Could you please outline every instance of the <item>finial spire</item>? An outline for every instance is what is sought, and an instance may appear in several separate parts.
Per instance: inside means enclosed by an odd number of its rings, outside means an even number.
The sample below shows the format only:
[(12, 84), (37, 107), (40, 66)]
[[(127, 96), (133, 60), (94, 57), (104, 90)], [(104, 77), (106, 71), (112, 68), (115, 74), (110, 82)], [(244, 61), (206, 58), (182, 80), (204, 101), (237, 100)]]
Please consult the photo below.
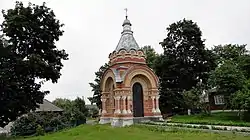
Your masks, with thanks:
[(128, 16), (127, 17), (127, 13), (128, 9), (126, 8), (124, 9), (126, 14), (126, 20)]

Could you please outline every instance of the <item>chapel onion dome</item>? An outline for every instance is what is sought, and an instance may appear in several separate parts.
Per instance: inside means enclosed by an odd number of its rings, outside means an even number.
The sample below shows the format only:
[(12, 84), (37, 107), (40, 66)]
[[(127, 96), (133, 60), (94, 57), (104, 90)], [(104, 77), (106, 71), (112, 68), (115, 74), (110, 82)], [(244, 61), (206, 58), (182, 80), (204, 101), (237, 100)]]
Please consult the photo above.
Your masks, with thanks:
[(133, 35), (133, 31), (131, 29), (132, 23), (131, 25), (130, 19), (129, 21), (126, 15), (126, 18), (123, 23), (122, 26), (123, 26), (123, 30), (121, 33), (121, 37), (115, 50), (109, 55), (111, 65), (117, 62), (121, 62), (126, 61), (145, 63), (145, 56), (143, 52), (140, 48), (135, 39)]

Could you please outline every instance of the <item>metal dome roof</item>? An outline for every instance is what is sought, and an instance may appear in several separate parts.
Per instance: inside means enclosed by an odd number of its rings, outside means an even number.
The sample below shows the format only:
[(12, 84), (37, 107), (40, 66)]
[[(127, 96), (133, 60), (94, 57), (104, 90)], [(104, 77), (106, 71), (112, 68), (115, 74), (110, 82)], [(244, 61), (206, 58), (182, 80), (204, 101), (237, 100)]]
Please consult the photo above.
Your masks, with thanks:
[(140, 48), (133, 36), (133, 31), (131, 29), (132, 24), (130, 22), (127, 18), (127, 15), (126, 18), (123, 23), (122, 26), (123, 26), (123, 30), (121, 34), (122, 34), (118, 44), (115, 50), (117, 52), (121, 51), (119, 50), (124, 50), (129, 51), (133, 49), (135, 50), (139, 50)]

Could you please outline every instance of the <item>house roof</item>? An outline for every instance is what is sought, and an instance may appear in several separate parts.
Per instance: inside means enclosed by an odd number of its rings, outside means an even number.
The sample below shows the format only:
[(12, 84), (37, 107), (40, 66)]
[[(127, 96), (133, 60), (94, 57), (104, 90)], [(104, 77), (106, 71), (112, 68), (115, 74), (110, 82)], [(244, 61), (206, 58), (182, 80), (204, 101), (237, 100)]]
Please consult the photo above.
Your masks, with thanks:
[(45, 99), (43, 101), (43, 104), (39, 104), (39, 108), (36, 109), (35, 112), (46, 111), (60, 112), (64, 110), (56, 106), (49, 101)]
[(217, 92), (217, 89), (216, 88), (212, 88), (207, 91), (208, 93)]
[(86, 106), (85, 104), (86, 108), (91, 109), (98, 109), (98, 106), (96, 105), (86, 104)]

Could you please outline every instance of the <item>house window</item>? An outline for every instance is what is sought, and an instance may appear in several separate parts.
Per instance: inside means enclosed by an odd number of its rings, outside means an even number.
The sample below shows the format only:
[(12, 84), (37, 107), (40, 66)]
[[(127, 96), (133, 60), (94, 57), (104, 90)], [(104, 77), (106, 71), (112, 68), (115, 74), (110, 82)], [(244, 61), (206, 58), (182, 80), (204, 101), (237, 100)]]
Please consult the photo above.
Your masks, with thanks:
[(214, 97), (215, 105), (223, 105), (224, 103), (224, 96), (222, 95), (217, 95), (215, 96)]

